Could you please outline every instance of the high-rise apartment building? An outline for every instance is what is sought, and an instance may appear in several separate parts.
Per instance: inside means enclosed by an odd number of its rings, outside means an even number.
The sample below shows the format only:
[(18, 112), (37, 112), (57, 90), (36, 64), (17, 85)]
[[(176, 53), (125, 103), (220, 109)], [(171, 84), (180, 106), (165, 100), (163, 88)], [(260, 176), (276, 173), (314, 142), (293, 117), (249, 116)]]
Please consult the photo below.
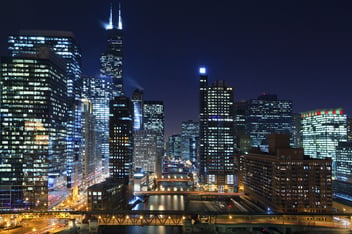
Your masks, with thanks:
[(110, 108), (109, 131), (109, 138), (110, 154), (109, 163), (110, 177), (124, 184), (128, 184), (131, 173), (132, 168), (133, 148), (133, 105), (131, 101), (128, 97), (124, 96), (117, 96), (112, 100), (110, 102)]
[(123, 35), (122, 24), (121, 9), (119, 6), (118, 25), (116, 26), (114, 25), (113, 20), (113, 10), (111, 5), (109, 23), (106, 27), (107, 33), (107, 47), (105, 51), (100, 58), (100, 72), (101, 76), (105, 79), (110, 79), (113, 85), (112, 92), (113, 90), (113, 96), (117, 96), (124, 95), (123, 78)]
[(251, 147), (255, 147), (259, 148), (263, 151), (268, 151), (267, 135), (274, 133), (287, 134), (291, 134), (292, 130), (292, 101), (286, 100), (279, 100), (276, 95), (262, 94), (257, 99), (253, 99), (248, 101), (247, 123), (247, 129), (249, 137), (250, 137)]
[(290, 148), (289, 143), (289, 135), (279, 134), (269, 135), (269, 153), (257, 152), (250, 152), (241, 156), (241, 167), (242, 169), (240, 177), (240, 190), (244, 189), (244, 192), (250, 196), (255, 201), (275, 212), (295, 213), (299, 212), (316, 213), (328, 213), (332, 212), (332, 163), (330, 158), (322, 159), (312, 159), (304, 155), (303, 149), (294, 148)]
[(199, 143), (199, 123), (191, 120), (187, 121), (185, 121), (181, 123), (181, 155), (183, 160), (190, 160), (198, 169), (198, 165), (196, 165), (198, 161), (197, 159), (198, 155)]
[(347, 116), (340, 107), (336, 109), (327, 109), (315, 110), (301, 113), (302, 117), (303, 137), (303, 143), (304, 153), (314, 158), (322, 159), (327, 158), (331, 158), (333, 163), (333, 176), (336, 176), (336, 146), (338, 146), (339, 142), (347, 142)]
[(161, 160), (164, 154), (164, 105), (162, 101), (144, 101), (143, 110), (143, 129), (146, 130), (152, 131), (156, 134), (157, 142), (157, 166), (156, 170), (159, 177), (161, 170)]
[(0, 209), (4, 210), (19, 209), (48, 209), (48, 190), (62, 186), (63, 177), (66, 173), (66, 145), (67, 129), (66, 129), (68, 101), (67, 102), (66, 71), (65, 62), (46, 47), (37, 48), (37, 53), (22, 55), (17, 55), (13, 57), (2, 57), (0, 75), (1, 79), (0, 118), (1, 125), (0, 152)]
[(67, 97), (69, 100), (68, 113), (68, 117), (66, 125), (67, 129), (67, 160), (65, 164), (67, 167), (67, 187), (71, 188), (74, 186), (73, 182), (75, 177), (74, 164), (78, 162), (81, 157), (81, 142), (82, 138), (81, 133), (81, 110), (80, 106), (81, 80), (81, 51), (72, 32), (64, 31), (50, 31), (28, 30), (22, 30), (16, 35), (11, 35), (8, 40), (10, 55), (14, 57), (23, 54), (36, 54), (39, 46), (47, 46), (58, 55), (66, 61), (66, 75)]
[(220, 81), (214, 82), (212, 86), (208, 87), (208, 79), (206, 69), (202, 67), (200, 70), (200, 150), (200, 173), (201, 181), (209, 184), (211, 190), (217, 190), (221, 192), (228, 191), (233, 191), (234, 181), (234, 127), (233, 104), (233, 89), (227, 85), (224, 81)]

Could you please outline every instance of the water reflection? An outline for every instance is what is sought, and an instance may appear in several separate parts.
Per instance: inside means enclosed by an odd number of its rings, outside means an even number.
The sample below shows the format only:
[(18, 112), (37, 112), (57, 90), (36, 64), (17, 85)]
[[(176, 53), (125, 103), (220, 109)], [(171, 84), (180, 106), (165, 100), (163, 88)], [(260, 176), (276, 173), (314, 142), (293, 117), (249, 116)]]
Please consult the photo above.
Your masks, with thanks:
[(135, 206), (133, 210), (184, 210), (184, 196), (182, 195), (153, 195), (149, 197), (145, 203), (141, 203)]

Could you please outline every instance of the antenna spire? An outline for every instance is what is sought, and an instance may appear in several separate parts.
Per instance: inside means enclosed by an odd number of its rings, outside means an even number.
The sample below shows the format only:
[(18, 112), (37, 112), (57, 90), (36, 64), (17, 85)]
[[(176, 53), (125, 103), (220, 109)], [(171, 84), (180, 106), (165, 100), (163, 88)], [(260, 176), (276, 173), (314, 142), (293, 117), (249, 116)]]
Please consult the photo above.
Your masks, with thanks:
[(110, 11), (109, 22), (107, 26), (106, 25), (106, 29), (113, 29), (114, 25), (113, 27), (113, 16), (112, 5), (112, 1), (110, 4)]
[(121, 5), (119, 1), (119, 5), (118, 18), (118, 29), (121, 30), (123, 29), (122, 23), (121, 10)]

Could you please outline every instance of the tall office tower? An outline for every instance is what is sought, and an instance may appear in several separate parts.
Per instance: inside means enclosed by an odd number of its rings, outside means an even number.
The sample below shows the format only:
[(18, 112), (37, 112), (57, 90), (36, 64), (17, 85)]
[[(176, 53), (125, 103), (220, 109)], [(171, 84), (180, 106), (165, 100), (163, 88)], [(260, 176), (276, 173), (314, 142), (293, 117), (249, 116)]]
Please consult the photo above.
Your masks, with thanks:
[(122, 27), (121, 8), (119, 7), (118, 24), (117, 28), (113, 22), (113, 12), (111, 4), (110, 13), (109, 24), (106, 25), (107, 34), (107, 47), (105, 51), (100, 58), (100, 73), (102, 77), (106, 79), (110, 79), (113, 84), (113, 96), (119, 96), (124, 95), (123, 78), (123, 32)]
[(143, 129), (146, 130), (154, 131), (156, 135), (157, 139), (157, 169), (156, 167), (157, 175), (160, 176), (161, 174), (161, 160), (164, 154), (164, 105), (162, 101), (144, 101), (143, 110)]
[(336, 148), (339, 142), (347, 142), (347, 116), (343, 113), (343, 109), (339, 108), (337, 109), (329, 109), (315, 110), (302, 113), (303, 143), (304, 153), (314, 158), (318, 158), (322, 159), (327, 158), (332, 158), (333, 166), (333, 177), (337, 176), (336, 175)]
[(112, 97), (112, 85), (111, 80), (103, 77), (83, 76), (83, 92), (82, 96), (88, 99), (92, 102), (93, 108), (93, 112), (96, 118), (96, 126), (97, 148), (97, 158), (101, 160), (102, 170), (101, 179), (107, 178), (109, 175), (109, 102)]
[(250, 136), (251, 146), (260, 148), (263, 151), (268, 151), (267, 135), (274, 133), (287, 134), (291, 134), (292, 130), (292, 101), (286, 100), (279, 100), (276, 95), (261, 94), (257, 99), (248, 100), (247, 128), (248, 134)]
[(244, 192), (250, 196), (255, 201), (269, 208), (274, 212), (297, 213), (303, 212), (314, 213), (328, 213), (332, 212), (332, 192), (331, 159), (311, 159), (303, 154), (303, 149), (294, 148), (290, 148), (289, 143), (289, 135), (281, 134), (269, 135), (269, 153), (254, 153), (250, 152), (241, 156), (242, 166), (243, 170), (240, 177), (242, 182), (239, 188), (244, 188)]
[(1, 111), (0, 178), (0, 210), (23, 209), (48, 209), (48, 187), (53, 188), (61, 186), (62, 177), (66, 169), (65, 163), (66, 149), (66, 131), (65, 124), (67, 120), (67, 93), (65, 71), (65, 62), (58, 57), (47, 48), (39, 48), (37, 54), (29, 54), (13, 57), (2, 57), (0, 74), (1, 80), (1, 97), (0, 101)]
[(207, 82), (206, 70), (203, 68), (200, 69), (200, 111), (200, 143), (200, 175), (202, 181), (210, 185), (210, 189), (222, 192), (233, 191), (234, 181), (234, 126), (233, 103), (233, 89), (227, 85), (224, 81), (216, 81), (209, 87), (204, 86)]
[(133, 103), (134, 113), (134, 130), (142, 130), (143, 128), (143, 91), (138, 89), (136, 89), (133, 93), (131, 99)]
[(96, 126), (96, 119), (93, 113), (93, 106), (91, 101), (87, 99), (82, 99), (82, 137), (83, 135), (82, 146), (83, 149), (82, 154), (82, 171), (81, 175), (82, 179), (82, 184), (83, 190), (90, 186), (94, 184), (96, 175), (101, 173), (101, 158), (100, 161), (97, 157), (97, 149)]
[(250, 139), (248, 134), (247, 133), (247, 124), (246, 120), (248, 107), (248, 102), (246, 101), (237, 101), (239, 102), (234, 102), (234, 124), (235, 130), (234, 128), (235, 134), (235, 142), (237, 149), (238, 150), (242, 152), (248, 152), (250, 149)]
[(181, 159), (181, 135), (177, 134), (175, 134), (173, 135), (168, 137), (167, 148), (167, 156), (168, 156), (172, 159)]
[(198, 160), (197, 160), (199, 145), (199, 123), (191, 120), (187, 121), (185, 121), (181, 123), (181, 151), (182, 159), (191, 161), (195, 167), (199, 168), (197, 164)]
[(128, 184), (129, 180), (129, 176), (131, 175), (133, 152), (133, 104), (128, 97), (124, 96), (116, 96), (110, 102), (110, 111), (109, 130), (110, 156), (109, 163), (110, 177), (114, 179), (123, 184)]
[(11, 56), (15, 56), (23, 54), (35, 54), (39, 46), (49, 46), (56, 54), (65, 59), (66, 63), (66, 72), (67, 94), (69, 99), (67, 127), (67, 163), (66, 161), (67, 169), (67, 187), (71, 188), (75, 177), (74, 172), (74, 164), (78, 162), (81, 155), (81, 124), (80, 91), (81, 59), (82, 55), (79, 47), (72, 32), (62, 31), (39, 31), (23, 30), (16, 35), (9, 36), (8, 43), (9, 41), (9, 49)]
[(292, 144), (294, 148), (303, 148), (303, 142), (302, 127), (302, 118), (300, 114), (293, 114), (292, 122), (293, 120), (292, 127)]
[(134, 132), (134, 138), (133, 161), (134, 166), (132, 167), (135, 168), (143, 168), (144, 170), (145, 171), (155, 175), (157, 166), (156, 164), (157, 160), (157, 142), (156, 135), (154, 131), (146, 130), (139, 130)]

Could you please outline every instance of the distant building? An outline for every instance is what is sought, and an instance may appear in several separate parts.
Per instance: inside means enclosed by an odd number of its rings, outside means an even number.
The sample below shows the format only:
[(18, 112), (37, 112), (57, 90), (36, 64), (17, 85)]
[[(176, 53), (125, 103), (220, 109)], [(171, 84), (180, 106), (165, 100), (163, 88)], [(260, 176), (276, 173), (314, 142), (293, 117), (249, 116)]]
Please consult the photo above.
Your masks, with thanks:
[(250, 137), (251, 147), (255, 147), (259, 148), (263, 151), (267, 152), (268, 148), (267, 135), (274, 133), (287, 134), (291, 135), (292, 129), (292, 101), (286, 100), (278, 100), (277, 95), (263, 94), (256, 99), (252, 99), (248, 101), (247, 120), (247, 130)]
[(240, 189), (250, 196), (253, 200), (260, 203), (275, 212), (295, 213), (299, 212), (316, 213), (328, 213), (332, 212), (332, 173), (331, 158), (321, 159), (312, 159), (304, 155), (303, 149), (290, 148), (289, 143), (289, 135), (280, 134), (276, 135), (269, 135), (269, 153), (252, 152), (241, 156), (241, 177)]
[(93, 107), (91, 102), (87, 99), (82, 99), (82, 137), (83, 135), (82, 142), (82, 162), (80, 163), (82, 166), (80, 175), (82, 183), (83, 188), (85, 189), (96, 181), (94, 181), (96, 175), (101, 174), (101, 158), (97, 158), (97, 150), (96, 127), (96, 120), (93, 114)]
[(110, 101), (110, 114), (109, 127), (110, 157), (109, 161), (110, 177), (115, 180), (121, 183), (128, 184), (132, 171), (133, 145), (133, 105), (129, 98), (125, 96), (119, 96)]
[(347, 142), (347, 116), (344, 114), (343, 109), (337, 108), (339, 109), (329, 109), (315, 110), (301, 113), (302, 117), (303, 135), (303, 143), (304, 153), (314, 158), (322, 159), (327, 158), (331, 158), (333, 163), (333, 176), (336, 177), (336, 146), (338, 146), (339, 142)]
[(156, 174), (157, 162), (157, 137), (154, 131), (146, 130), (140, 130), (134, 132), (134, 137), (133, 160), (133, 167), (134, 169), (138, 168), (142, 168), (145, 171), (151, 174)]
[(350, 117), (348, 117), (347, 120), (347, 135), (348, 141), (352, 141), (352, 118)]
[(202, 182), (210, 185), (210, 190), (216, 190), (220, 192), (229, 192), (233, 191), (234, 183), (234, 127), (233, 104), (233, 89), (227, 85), (224, 81), (215, 81), (212, 86), (208, 87), (208, 78), (206, 70), (203, 66), (200, 70), (200, 118), (199, 122), (200, 136), (200, 172), (199, 170), (200, 176)]
[(250, 138), (247, 129), (247, 119), (248, 105), (248, 101), (241, 101), (237, 102), (234, 102), (234, 122), (235, 142), (237, 150), (241, 151), (242, 152), (247, 152), (251, 149)]
[(339, 142), (338, 146), (336, 148), (336, 180), (333, 181), (333, 189), (335, 197), (346, 200), (350, 202), (352, 201), (352, 142), (348, 141), (349, 142)]
[(23, 209), (48, 209), (48, 190), (66, 185), (66, 148), (67, 128), (66, 128), (68, 101), (67, 103), (66, 71), (65, 62), (46, 47), (40, 47), (36, 53), (13, 57), (2, 57), (0, 71), (1, 82), (0, 117), (1, 128), (0, 145), (0, 210)]
[(110, 79), (99, 76), (100, 77), (90, 76), (83, 76), (83, 92), (82, 97), (88, 99), (92, 104), (93, 108), (93, 112), (96, 119), (96, 127), (97, 151), (96, 149), (97, 158), (101, 161), (102, 169), (102, 180), (109, 176), (109, 103), (112, 98), (112, 84)]
[(158, 174), (158, 176), (160, 176), (161, 170), (161, 160), (164, 155), (164, 105), (162, 101), (144, 101), (143, 110), (143, 129), (145, 130), (152, 131), (156, 134), (157, 142), (157, 166), (156, 170)]
[(138, 89), (136, 89), (133, 93), (131, 99), (133, 103), (134, 113), (134, 130), (143, 130), (143, 106), (144, 102), (143, 97), (143, 91)]
[(301, 114), (295, 114), (293, 115), (292, 132), (292, 144), (294, 148), (303, 148), (303, 141), (302, 124), (302, 119)]
[(172, 159), (181, 159), (181, 135), (177, 134), (175, 134), (168, 137), (167, 148), (167, 156), (168, 156)]
[(8, 47), (10, 54), (13, 57), (24, 54), (36, 54), (39, 46), (47, 46), (59, 56), (65, 60), (66, 64), (66, 75), (65, 75), (68, 103), (68, 117), (66, 126), (67, 130), (67, 147), (65, 156), (66, 160), (65, 164), (67, 167), (65, 174), (67, 174), (67, 187), (70, 188), (75, 187), (74, 182), (77, 175), (74, 170), (75, 164), (79, 163), (79, 159), (81, 158), (81, 142), (82, 138), (81, 133), (81, 110), (80, 106), (81, 96), (81, 58), (82, 56), (81, 51), (73, 33), (68, 31), (53, 31), (31, 30), (22, 30), (16, 35), (10, 35), (8, 41), (9, 46)]
[(196, 165), (198, 161), (197, 159), (198, 155), (199, 145), (199, 123), (191, 120), (187, 121), (185, 121), (181, 123), (181, 153), (182, 159), (187, 160), (189, 160), (198, 168), (199, 165)]

